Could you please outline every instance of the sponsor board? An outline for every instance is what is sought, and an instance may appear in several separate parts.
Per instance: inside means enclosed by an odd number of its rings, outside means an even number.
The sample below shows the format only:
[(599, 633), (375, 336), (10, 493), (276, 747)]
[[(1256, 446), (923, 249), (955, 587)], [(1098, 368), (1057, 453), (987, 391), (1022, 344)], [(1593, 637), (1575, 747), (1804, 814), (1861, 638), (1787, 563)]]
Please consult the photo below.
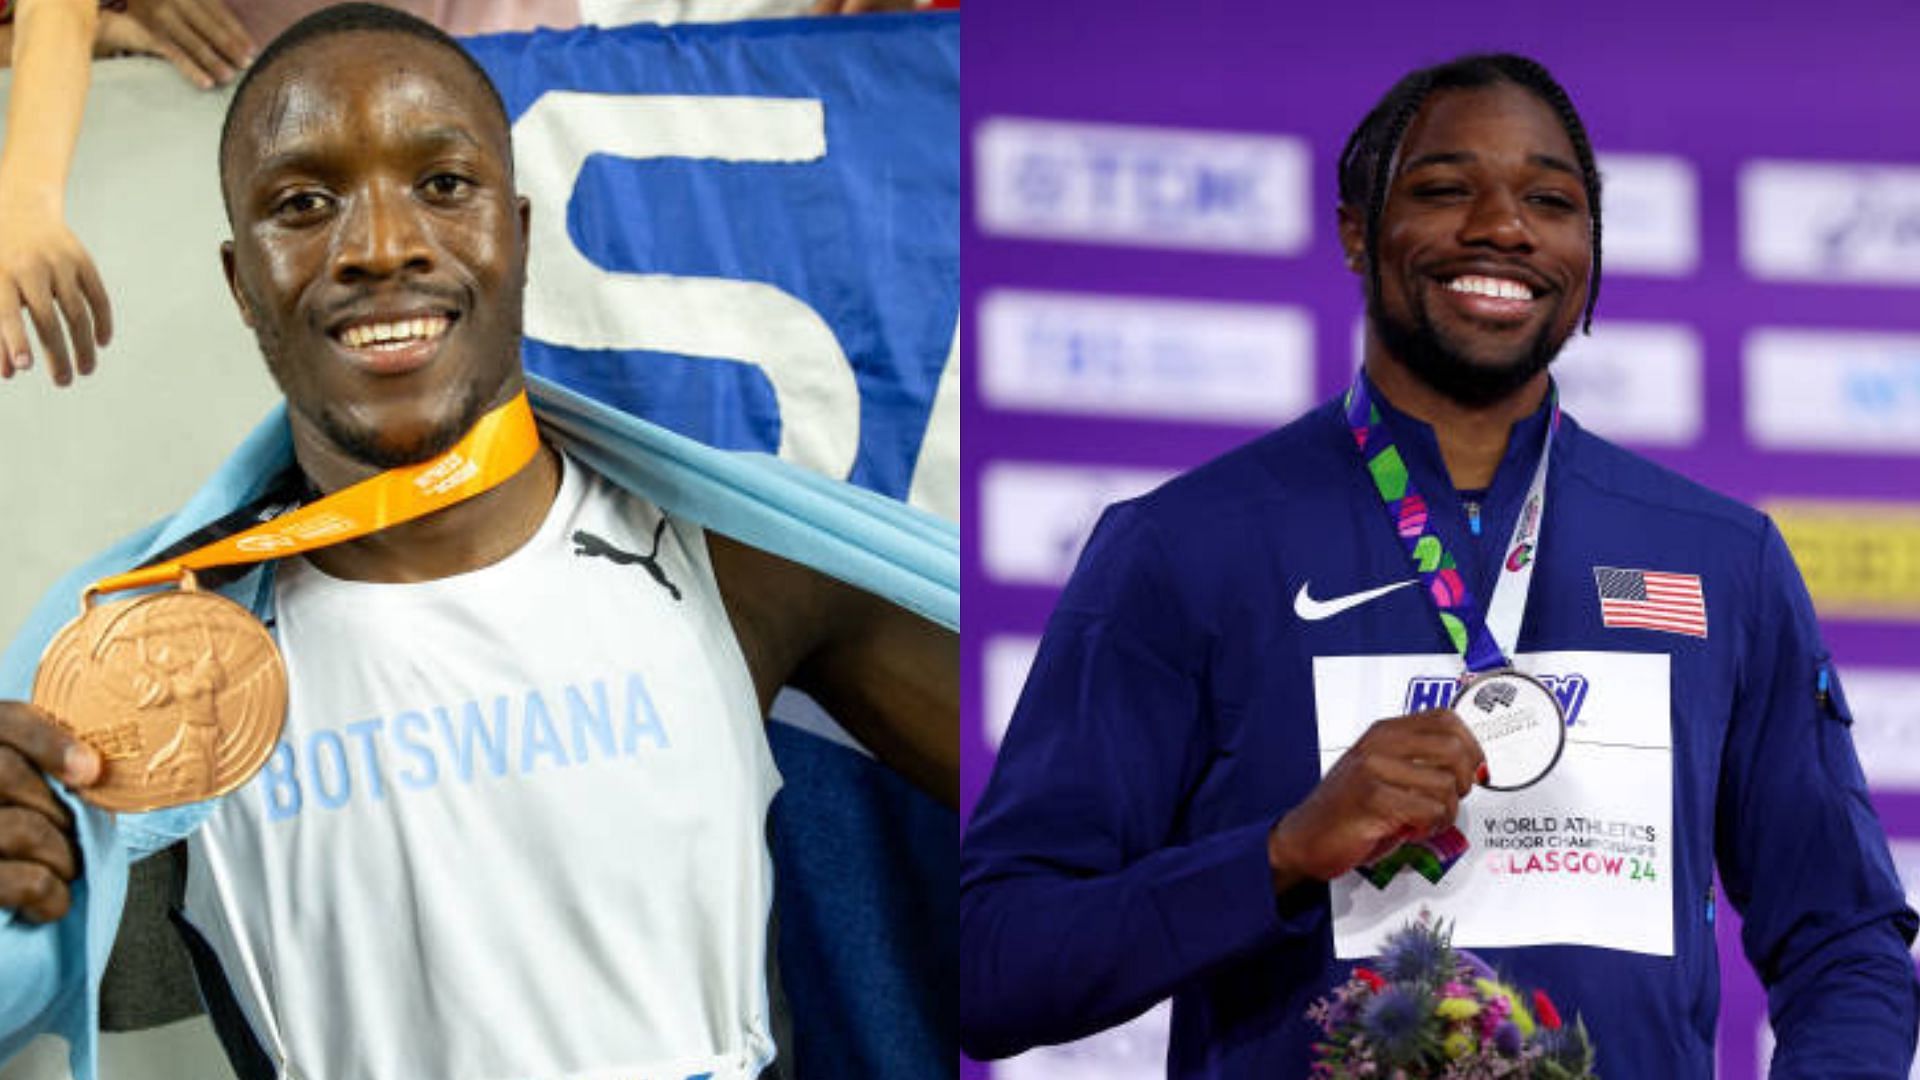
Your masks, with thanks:
[(987, 235), (1283, 255), (1300, 254), (1311, 241), (1311, 155), (1306, 140), (1280, 136), (997, 117), (984, 120), (975, 131), (976, 221)]
[(1175, 476), (1173, 471), (1053, 465), (1019, 462), (995, 462), (984, 468), (981, 481), (981, 562), (989, 578), (1003, 584), (1057, 586), (1065, 583), (1102, 511), (1112, 503), (1139, 495)]
[(1774, 519), (1802, 573), (1817, 610), (1823, 618), (1920, 619), (1920, 503), (1825, 502), (1805, 500), (1770, 500), (1761, 505)]
[[(1870, 787), (1877, 791), (1920, 792), (1920, 670), (1850, 667), (1840, 672), (1841, 686), (1854, 720), (1851, 731), (1856, 751)], [(1920, 882), (1920, 877), (1902, 877), (1909, 882)]]
[(1671, 277), (1691, 275), (1699, 263), (1699, 205), (1697, 172), (1688, 160), (1672, 155), (1603, 153), (1597, 155), (1597, 166), (1603, 178), (1605, 214), (1605, 271)]
[(993, 1065), (993, 1080), (1162, 1080), (1166, 1073), (1166, 1049), (1170, 1024), (1171, 1003), (1165, 1000), (1132, 1021), (1086, 1039), (1063, 1045), (1037, 1048), (1018, 1057)]
[(1274, 426), (1290, 419), (1313, 404), (1314, 322), (1304, 309), (1276, 306), (995, 290), (982, 300), (980, 393), (994, 408)]
[[(1591, 335), (1574, 334), (1551, 367), (1566, 409), (1586, 427), (1611, 440), (1630, 444), (1685, 448), (1701, 438), (1704, 412), (1704, 351), (1698, 332), (1689, 324), (1604, 321), (1597, 323)], [(1609, 269), (1612, 262), (1612, 219), (1609, 207)]]
[(1739, 180), (1742, 265), (1757, 279), (1831, 284), (1841, 282), (1905, 285), (1920, 283), (1920, 167), (1779, 160), (1755, 160), (1742, 167)]
[(996, 635), (987, 639), (983, 648), (984, 714), (980, 719), (984, 741), (996, 754), (1004, 737), (1038, 650), (1040, 638), (1022, 635)]
[(1767, 449), (1851, 452), (1920, 453), (1920, 335), (1861, 332), (1760, 328), (1749, 333), (1744, 346), (1746, 425), (1752, 442)]

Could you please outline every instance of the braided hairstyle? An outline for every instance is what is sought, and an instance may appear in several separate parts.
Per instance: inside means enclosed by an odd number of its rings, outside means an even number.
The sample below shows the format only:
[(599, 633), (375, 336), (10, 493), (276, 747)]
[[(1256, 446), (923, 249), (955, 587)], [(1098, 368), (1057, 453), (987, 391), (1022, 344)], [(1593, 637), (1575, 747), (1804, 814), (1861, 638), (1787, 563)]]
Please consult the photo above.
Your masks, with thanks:
[(1370, 288), (1378, 289), (1376, 261), (1380, 222), (1392, 176), (1392, 162), (1409, 125), (1432, 93), (1445, 90), (1482, 88), (1504, 83), (1527, 89), (1553, 110), (1574, 147), (1587, 196), (1591, 230), (1591, 269), (1583, 329), (1589, 332), (1601, 282), (1601, 181), (1586, 130), (1566, 91), (1540, 63), (1516, 54), (1475, 54), (1413, 72), (1402, 78), (1372, 109), (1348, 138), (1339, 160), (1339, 195), (1341, 204), (1365, 208), (1365, 249), (1369, 260)]

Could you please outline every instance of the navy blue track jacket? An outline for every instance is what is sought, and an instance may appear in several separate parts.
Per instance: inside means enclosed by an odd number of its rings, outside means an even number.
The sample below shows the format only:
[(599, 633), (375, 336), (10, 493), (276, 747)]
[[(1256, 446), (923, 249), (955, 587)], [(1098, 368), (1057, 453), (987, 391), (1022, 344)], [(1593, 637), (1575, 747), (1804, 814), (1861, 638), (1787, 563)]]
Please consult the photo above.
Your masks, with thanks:
[[(1311, 620), (1296, 614), (1296, 598), (1348, 596), (1411, 577), (1408, 559), (1365, 472), (1337, 402), (1105, 514), (1058, 606), (961, 851), (961, 1045), (980, 1058), (1083, 1037), (1173, 997), (1170, 1077), (1304, 1077), (1317, 1033), (1304, 1014), (1360, 961), (1335, 955), (1336, 910), (1403, 897), (1392, 922), (1411, 920), (1432, 884), (1406, 871), (1385, 895), (1363, 882), (1310, 887), (1276, 901), (1266, 858), (1267, 832), (1322, 776), (1318, 686), (1341, 663), (1397, 672), (1432, 656), (1440, 681), (1461, 670), (1427, 598), (1414, 586)], [(1778, 1077), (1906, 1077), (1920, 993), (1907, 947), (1916, 931), (1852, 746), (1849, 716), (1796, 567), (1770, 520), (1586, 433), (1567, 417), (1555, 438), (1539, 554), (1517, 652), (1572, 657), (1550, 682), (1570, 706), (1569, 756), (1548, 783), (1587, 777), (1563, 813), (1493, 821), (1502, 796), (1477, 790), (1462, 801), (1462, 816), (1493, 828), (1449, 875), (1484, 860), (1498, 889), (1531, 874), (1570, 903), (1617, 894), (1636, 906), (1570, 919), (1554, 905), (1531, 905), (1484, 929), (1514, 945), (1465, 944), (1521, 985), (1548, 990), (1564, 1015), (1585, 1018), (1605, 1077), (1711, 1077), (1719, 992), (1711, 888), (1715, 866), (1744, 920), (1744, 948), (1769, 989)], [(1473, 535), (1428, 427), (1380, 403), (1443, 539), (1484, 607), (1541, 448), (1546, 410), (1517, 424)], [(1706, 635), (1606, 624), (1596, 570), (1605, 568), (1698, 577)], [(1609, 745), (1602, 701), (1634, 700), (1636, 724), (1667, 710), (1663, 750)], [(1665, 816), (1610, 811), (1608, 799), (1630, 788), (1669, 807)], [(1380, 691), (1417, 708), (1436, 679), (1410, 678)], [(1619, 670), (1664, 672), (1665, 679), (1622, 679)]]

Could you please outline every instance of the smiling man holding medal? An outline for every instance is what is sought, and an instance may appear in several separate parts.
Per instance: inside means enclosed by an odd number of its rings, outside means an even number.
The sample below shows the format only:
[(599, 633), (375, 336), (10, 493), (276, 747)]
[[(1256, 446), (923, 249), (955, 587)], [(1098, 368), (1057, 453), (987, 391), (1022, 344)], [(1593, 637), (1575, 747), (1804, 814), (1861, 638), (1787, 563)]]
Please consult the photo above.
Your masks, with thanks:
[(0, 910), (0, 1061), (42, 1029), (69, 1039), (76, 1076), (93, 1076), (95, 1004), (132, 857), (187, 840), (183, 920), (216, 1024), (241, 1077), (761, 1077), (783, 1060), (769, 979), (767, 809), (779, 784), (762, 725), (780, 686), (806, 688), (905, 777), (950, 805), (956, 796), (957, 564), (951, 534), (895, 504), (781, 466), (711, 451), (522, 375), (519, 349), (529, 204), (515, 193), (508, 121), (493, 86), (456, 43), (421, 21), (381, 8), (349, 4), (307, 18), (265, 50), (235, 94), (222, 140), (221, 175), (234, 237), (221, 251), (233, 295), (288, 402), (195, 502), (173, 520), (93, 562), (55, 609), (80, 601), (83, 616), (54, 636), (44, 611), (6, 659), (9, 693), (34, 657), (33, 704), (0, 701)]
[(962, 1045), (987, 1058), (1088, 1035), (1172, 996), (1172, 1077), (1306, 1076), (1319, 1030), (1304, 1014), (1401, 926), (1423, 916), (1450, 924), (1455, 940), (1585, 1019), (1607, 1077), (1712, 1077), (1717, 985), (1714, 871), (1744, 917), (1743, 944), (1771, 994), (1776, 1076), (1905, 1077), (1914, 1047), (1917, 984), (1907, 946), (1916, 931), (1851, 746), (1849, 714), (1785, 543), (1767, 518), (1603, 442), (1560, 411), (1547, 365), (1592, 310), (1600, 282), (1600, 181), (1584, 129), (1564, 90), (1536, 62), (1507, 55), (1467, 58), (1407, 75), (1358, 126), (1340, 162), (1339, 237), (1368, 300), (1364, 367), (1343, 395), (1310, 415), (1105, 514), (1055, 612), (962, 849)]

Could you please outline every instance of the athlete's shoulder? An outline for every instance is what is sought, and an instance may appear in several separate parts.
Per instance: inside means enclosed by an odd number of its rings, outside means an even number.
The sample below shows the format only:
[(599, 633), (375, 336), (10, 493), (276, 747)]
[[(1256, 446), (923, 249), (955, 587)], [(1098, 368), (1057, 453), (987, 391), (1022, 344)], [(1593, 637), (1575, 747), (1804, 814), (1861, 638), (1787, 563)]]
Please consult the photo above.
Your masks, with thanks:
[(1331, 403), (1170, 479), (1148, 493), (1107, 506), (1093, 531), (1060, 604), (1098, 607), (1108, 596), (1140, 589), (1176, 593), (1213, 593), (1228, 586), (1247, 558), (1271, 547), (1288, 527), (1314, 527), (1326, 517), (1307, 511), (1309, 501), (1329, 490), (1344, 492), (1358, 472), (1343, 421)]
[(1729, 541), (1742, 537), (1756, 541), (1769, 527), (1766, 516), (1758, 510), (1613, 443), (1579, 425), (1571, 416), (1566, 416), (1565, 471), (1570, 479), (1584, 488), (1594, 514), (1617, 514), (1616, 520), (1668, 532), (1673, 530), (1720, 535)]
[(1131, 503), (1148, 519), (1183, 522), (1230, 519), (1278, 501), (1294, 501), (1334, 490), (1344, 491), (1359, 473), (1354, 468), (1356, 460), (1336, 401), (1329, 401), (1278, 428), (1175, 477)]
[(1331, 403), (1187, 471), (1145, 494), (1107, 507), (1093, 531), (1060, 602), (1061, 609), (1100, 613), (1111, 609), (1116, 597), (1145, 596), (1152, 600), (1146, 607), (1177, 623), (1175, 611), (1212, 612), (1237, 588), (1248, 565), (1261, 565), (1298, 530), (1324, 528), (1328, 491), (1349, 499), (1352, 484), (1365, 482), (1339, 411)]

